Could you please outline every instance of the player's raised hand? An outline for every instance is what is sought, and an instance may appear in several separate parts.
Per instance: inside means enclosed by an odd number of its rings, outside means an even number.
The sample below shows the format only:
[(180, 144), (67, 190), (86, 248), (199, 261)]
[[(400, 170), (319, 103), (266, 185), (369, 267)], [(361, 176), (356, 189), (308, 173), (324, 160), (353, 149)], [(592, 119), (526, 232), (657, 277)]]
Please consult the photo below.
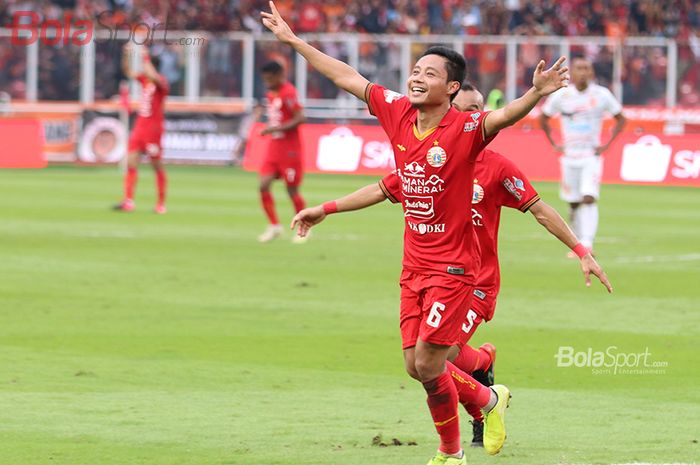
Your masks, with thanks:
[(604, 286), (605, 286), (609, 293), (614, 292), (606, 274), (592, 255), (589, 253), (582, 257), (580, 262), (582, 271), (584, 275), (585, 281), (587, 287), (591, 287), (591, 279), (590, 275), (592, 274), (597, 277)]
[(305, 237), (312, 226), (318, 224), (325, 219), (327, 215), (325, 214), (322, 206), (314, 206), (316, 207), (306, 208), (297, 213), (294, 217), (291, 223), (291, 229), (294, 230), (298, 225), (297, 234), (300, 237)]
[(533, 84), (541, 96), (546, 96), (568, 85), (569, 78), (568, 71), (568, 67), (562, 65), (566, 59), (565, 57), (560, 57), (551, 68), (545, 70), (545, 60), (540, 60), (533, 75)]
[(281, 16), (273, 1), (269, 2), (271, 13), (261, 11), (262, 23), (266, 27), (277, 37), (280, 42), (289, 44), (296, 36), (288, 25)]

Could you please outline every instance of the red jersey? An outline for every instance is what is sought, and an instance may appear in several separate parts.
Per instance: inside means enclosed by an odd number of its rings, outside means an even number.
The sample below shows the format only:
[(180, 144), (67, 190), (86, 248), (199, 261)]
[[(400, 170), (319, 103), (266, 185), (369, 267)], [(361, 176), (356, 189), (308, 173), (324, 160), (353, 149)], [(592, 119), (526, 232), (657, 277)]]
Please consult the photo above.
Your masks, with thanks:
[(164, 101), (166, 96), (169, 92), (169, 86), (167, 81), (163, 76), (159, 76), (159, 82), (154, 82), (147, 78), (144, 74), (139, 74), (136, 79), (141, 83), (142, 88), (142, 92), (138, 114), (135, 127), (143, 126), (149, 129), (158, 129), (162, 130), (164, 118)]
[(415, 126), (417, 112), (406, 97), (371, 83), (366, 91), (368, 105), (371, 113), (377, 116), (393, 147), (397, 170), (401, 183), (401, 199), (405, 220), (403, 268), (408, 271), (431, 274), (448, 274), (469, 284), (475, 284), (478, 271), (478, 242), (475, 237), (473, 224), (465, 213), (464, 200), (472, 197), (475, 160), (477, 156), (490, 140), (484, 140), (483, 129), (484, 112), (461, 113), (451, 107), (437, 127), (423, 135), (418, 135)]
[[(284, 82), (278, 90), (274, 91), (268, 91), (267, 96), (268, 101), (267, 112), (268, 122), (269, 126), (278, 126), (292, 119), (295, 113), (302, 109), (298, 99), (295, 87), (290, 82)], [(272, 140), (286, 140), (291, 142), (295, 142), (299, 140), (299, 130), (298, 126), (287, 131), (279, 131), (271, 134)]]
[[(502, 206), (513, 208), (525, 212), (541, 198), (522, 171), (510, 160), (499, 153), (486, 149), (478, 155), (474, 172), (471, 217), (479, 241), (481, 257), (481, 269), (475, 286), (480, 290), (494, 290), (496, 294), (500, 286), (500, 272), (498, 260), (498, 233)], [(383, 178), (379, 184), (392, 202), (402, 201), (401, 178), (398, 169)]]

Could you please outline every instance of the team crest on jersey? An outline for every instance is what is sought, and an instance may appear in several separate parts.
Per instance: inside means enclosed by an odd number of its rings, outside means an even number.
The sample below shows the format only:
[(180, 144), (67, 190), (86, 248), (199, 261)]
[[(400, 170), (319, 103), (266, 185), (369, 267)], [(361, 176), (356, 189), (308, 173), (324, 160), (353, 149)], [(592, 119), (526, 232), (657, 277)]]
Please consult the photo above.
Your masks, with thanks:
[(477, 204), (481, 202), (483, 200), (484, 196), (484, 191), (483, 187), (478, 184), (474, 184), (473, 189), (472, 205), (473, 204)]
[(447, 155), (444, 149), (438, 146), (435, 146), (428, 150), (426, 158), (428, 163), (433, 167), (438, 168), (442, 166), (446, 163), (447, 159)]
[(476, 113), (472, 113), (471, 116), (472, 120), (476, 122), (479, 118), (481, 114), (480, 112), (474, 112)]

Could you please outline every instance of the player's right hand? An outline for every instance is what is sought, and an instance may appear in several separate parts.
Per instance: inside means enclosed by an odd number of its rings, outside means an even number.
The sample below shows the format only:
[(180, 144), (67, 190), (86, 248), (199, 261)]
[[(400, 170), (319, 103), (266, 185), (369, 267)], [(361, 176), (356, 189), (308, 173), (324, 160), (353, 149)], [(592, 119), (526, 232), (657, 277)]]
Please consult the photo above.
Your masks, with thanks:
[(554, 145), (553, 147), (556, 152), (559, 153), (563, 153), (564, 151), (564, 147), (560, 145)]
[(320, 223), (327, 216), (324, 212), (323, 207), (319, 205), (314, 207), (303, 209), (295, 215), (291, 223), (291, 229), (294, 230), (298, 225), (297, 234), (300, 237), (305, 237), (312, 226)]
[(261, 11), (262, 22), (277, 38), (281, 42), (289, 44), (296, 37), (289, 26), (281, 16), (273, 1), (269, 1), (271, 13)]
[(581, 258), (581, 270), (583, 272), (587, 288), (591, 286), (591, 281), (590, 276), (591, 274), (595, 275), (611, 294), (613, 291), (612, 286), (606, 274), (592, 255), (589, 253)]

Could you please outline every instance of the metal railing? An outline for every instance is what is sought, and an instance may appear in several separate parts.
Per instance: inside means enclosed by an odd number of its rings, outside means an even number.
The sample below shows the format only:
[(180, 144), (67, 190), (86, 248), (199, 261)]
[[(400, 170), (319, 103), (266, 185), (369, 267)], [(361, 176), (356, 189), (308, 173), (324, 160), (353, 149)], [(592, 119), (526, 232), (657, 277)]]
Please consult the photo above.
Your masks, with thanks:
[[(414, 60), (428, 45), (443, 44), (463, 53), (467, 60), (469, 77), (486, 96), (494, 89), (502, 90), (508, 102), (529, 88), (532, 70), (541, 57), (551, 63), (560, 55), (582, 54), (592, 59), (600, 83), (610, 88), (622, 103), (676, 107), (681, 80), (678, 72), (688, 67), (684, 64), (679, 68), (679, 45), (675, 40), (649, 37), (629, 37), (622, 40), (604, 37), (449, 36), (445, 35), (420, 36), (345, 34), (313, 34), (301, 36), (331, 55), (348, 63), (372, 81), (402, 91)], [(365, 114), (362, 103), (342, 92), (308, 66), (304, 59), (270, 35), (237, 32), (215, 35), (202, 31), (168, 31), (168, 43), (155, 39), (151, 52), (162, 56), (161, 70), (172, 84), (171, 98), (188, 102), (235, 102), (250, 107), (265, 94), (258, 71), (263, 62), (273, 59), (286, 61), (291, 81), (297, 86), (300, 98), (312, 116), (361, 117)], [(11, 45), (11, 30), (0, 28), (0, 52), (5, 51), (6, 61), (24, 66), (25, 72), (20, 77), (16, 68), (0, 68), (0, 87), (23, 88), (26, 101), (49, 100), (78, 100), (83, 103), (110, 98), (116, 94), (121, 76), (119, 65), (125, 36), (119, 34), (113, 39), (106, 31), (96, 31), (94, 39), (85, 45), (47, 45), (39, 40), (25, 46)], [(132, 62), (137, 67), (139, 60), (133, 55)], [(133, 97), (137, 97), (137, 89), (132, 87)]]

